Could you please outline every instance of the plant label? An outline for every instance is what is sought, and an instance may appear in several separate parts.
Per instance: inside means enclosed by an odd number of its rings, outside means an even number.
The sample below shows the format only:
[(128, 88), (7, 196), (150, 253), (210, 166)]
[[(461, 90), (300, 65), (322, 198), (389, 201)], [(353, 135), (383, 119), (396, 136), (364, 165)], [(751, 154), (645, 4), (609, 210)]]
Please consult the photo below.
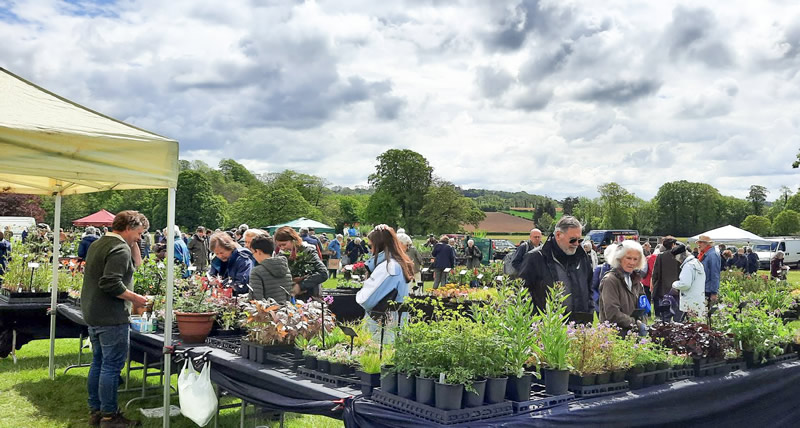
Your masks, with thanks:
[(496, 281), (500, 281), (502, 282), (504, 278), (503, 279), (503, 275), (498, 275), (495, 279)]
[(187, 269), (188, 271), (193, 272), (197, 270), (197, 267), (193, 265), (190, 265)]
[(483, 274), (479, 274), (476, 278), (479, 280), (481, 280), (482, 279), (484, 275)]
[(34, 269), (39, 268), (39, 263), (35, 262), (29, 262), (28, 265), (29, 268)]
[(461, 275), (466, 275), (467, 271), (468, 270), (462, 270), (458, 273)]
[(446, 268), (442, 271), (445, 273), (449, 273), (452, 269), (450, 268)]
[(429, 270), (429, 268), (425, 267), (427, 268), (424, 268), (420, 271), (423, 273), (427, 273)]
[(353, 265), (348, 265), (344, 267), (344, 270), (353, 270)]

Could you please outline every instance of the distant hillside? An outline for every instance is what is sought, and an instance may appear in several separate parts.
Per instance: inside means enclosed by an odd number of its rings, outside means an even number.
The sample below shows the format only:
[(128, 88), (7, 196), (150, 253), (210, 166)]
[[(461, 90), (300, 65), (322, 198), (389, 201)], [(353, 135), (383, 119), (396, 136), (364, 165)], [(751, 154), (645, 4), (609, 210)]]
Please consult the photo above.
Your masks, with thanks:
[[(498, 212), (486, 212), (486, 218), (478, 225), (477, 229), (485, 231), (490, 234), (528, 233), (534, 226), (534, 222), (530, 220), (504, 213)], [(476, 228), (470, 225), (465, 225), (464, 229), (469, 232), (474, 231)]]

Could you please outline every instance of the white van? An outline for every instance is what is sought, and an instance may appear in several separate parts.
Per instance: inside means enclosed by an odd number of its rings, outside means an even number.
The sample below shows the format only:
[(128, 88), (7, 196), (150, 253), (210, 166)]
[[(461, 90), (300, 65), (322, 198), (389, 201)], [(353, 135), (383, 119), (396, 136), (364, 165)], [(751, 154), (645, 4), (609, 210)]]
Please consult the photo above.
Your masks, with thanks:
[(779, 251), (784, 251), (784, 263), (796, 267), (800, 267), (800, 237), (772, 237), (767, 239), (773, 242), (770, 244), (759, 244), (752, 246), (759, 258), (759, 267), (762, 269), (769, 269), (770, 262), (776, 252)]
[(30, 233), (35, 233), (36, 227), (36, 220), (32, 217), (0, 216), (0, 231), (5, 232), (9, 228), (13, 233), (13, 241), (20, 241), (22, 232), (26, 227)]

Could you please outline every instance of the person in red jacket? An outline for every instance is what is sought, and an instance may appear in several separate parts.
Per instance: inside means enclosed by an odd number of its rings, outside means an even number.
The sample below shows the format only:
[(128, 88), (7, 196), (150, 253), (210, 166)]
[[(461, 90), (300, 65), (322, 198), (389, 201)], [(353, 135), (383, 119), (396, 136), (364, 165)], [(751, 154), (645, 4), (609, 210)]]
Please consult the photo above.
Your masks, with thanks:
[(648, 299), (652, 301), (651, 282), (653, 272), (656, 258), (660, 252), (657, 248), (653, 253), (646, 256), (647, 270), (647, 274), (643, 277), (642, 282), (646, 294)]

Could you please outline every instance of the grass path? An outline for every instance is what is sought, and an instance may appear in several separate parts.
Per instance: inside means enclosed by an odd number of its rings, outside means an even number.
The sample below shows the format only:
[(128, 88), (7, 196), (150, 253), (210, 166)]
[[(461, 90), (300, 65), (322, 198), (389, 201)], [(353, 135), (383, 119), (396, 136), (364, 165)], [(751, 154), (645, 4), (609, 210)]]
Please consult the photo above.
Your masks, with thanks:
[[(78, 339), (57, 339), (56, 344), (56, 380), (50, 381), (48, 377), (48, 363), (49, 341), (41, 340), (30, 342), (17, 352), (18, 364), (14, 365), (11, 358), (0, 359), (0, 428), (34, 428), (87, 427), (88, 413), (86, 385), (88, 368), (71, 369), (67, 374), (63, 374), (64, 367), (77, 362)], [(325, 417), (293, 414), (287, 414), (285, 426), (293, 428), (336, 428), (344, 426), (341, 421)], [(161, 407), (161, 397), (151, 400), (132, 404), (125, 416), (141, 420), (144, 427), (162, 427), (161, 419), (145, 419), (137, 409)], [(221, 411), (219, 427), (239, 427), (239, 409), (227, 409)], [(171, 426), (177, 428), (197, 427), (192, 421), (182, 416), (172, 418)], [(277, 421), (268, 421), (263, 418), (256, 420), (251, 417), (244, 425), (251, 427), (255, 425), (275, 427), (280, 426)], [(120, 405), (137, 396), (138, 392), (120, 393)], [(141, 373), (137, 371), (131, 374), (131, 385), (141, 385)], [(223, 398), (222, 404), (239, 402), (231, 398)], [(173, 394), (173, 404), (178, 405), (178, 396)], [(85, 360), (92, 358), (90, 353), (84, 356)], [(173, 385), (177, 383), (177, 376), (173, 376)], [(247, 413), (252, 416), (252, 405)], [(157, 378), (151, 384), (156, 384)]]

